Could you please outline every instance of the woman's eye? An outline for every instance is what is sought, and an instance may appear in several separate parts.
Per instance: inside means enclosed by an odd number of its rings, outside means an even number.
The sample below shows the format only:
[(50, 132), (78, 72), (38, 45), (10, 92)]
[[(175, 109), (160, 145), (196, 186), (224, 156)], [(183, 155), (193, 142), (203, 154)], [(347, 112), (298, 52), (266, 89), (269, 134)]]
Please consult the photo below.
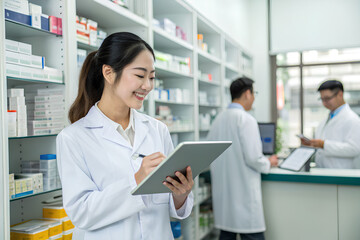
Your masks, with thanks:
[(144, 76), (139, 75), (135, 75), (140, 78), (144, 78)]
[(154, 79), (155, 81), (155, 77), (153, 77), (149, 79), (153, 81)]

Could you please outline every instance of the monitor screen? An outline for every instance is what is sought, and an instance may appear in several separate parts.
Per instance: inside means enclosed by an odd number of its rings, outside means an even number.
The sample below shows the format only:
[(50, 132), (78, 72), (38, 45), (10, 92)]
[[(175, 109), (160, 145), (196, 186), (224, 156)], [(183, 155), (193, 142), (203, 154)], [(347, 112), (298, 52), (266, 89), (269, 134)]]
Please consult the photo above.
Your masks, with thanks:
[(263, 152), (263, 154), (270, 155), (274, 154), (275, 152), (275, 140), (276, 128), (275, 123), (258, 123), (259, 127), (262, 144)]

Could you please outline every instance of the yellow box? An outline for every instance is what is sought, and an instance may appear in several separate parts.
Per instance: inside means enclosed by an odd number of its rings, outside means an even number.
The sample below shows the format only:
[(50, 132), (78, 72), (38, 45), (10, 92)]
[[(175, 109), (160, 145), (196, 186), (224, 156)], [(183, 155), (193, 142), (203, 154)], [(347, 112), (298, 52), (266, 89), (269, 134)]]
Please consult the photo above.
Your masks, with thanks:
[(48, 205), (43, 207), (43, 218), (57, 219), (61, 219), (67, 217), (67, 215), (63, 206), (61, 205)]
[(72, 240), (73, 230), (68, 230), (70, 231), (63, 232), (63, 240)]
[(75, 228), (75, 227), (72, 223), (70, 219), (67, 217), (63, 219), (62, 218), (62, 222), (63, 230), (64, 232)]
[(58, 221), (56, 221), (56, 222), (49, 225), (49, 237), (51, 237), (61, 234), (63, 231), (62, 222)]
[(47, 240), (49, 237), (49, 228), (47, 227), (40, 227), (33, 230), (27, 231), (21, 231), (11, 230), (11, 240)]
[[(45, 234), (40, 234), (39, 230), (46, 228), (47, 233), (46, 234), (46, 238), (43, 239), (45, 239), (62, 234), (63, 230), (62, 229), (62, 222), (60, 221), (42, 219), (36, 220), (31, 220), (24, 222), (11, 226), (11, 231), (13, 231), (12, 238), (10, 239), (21, 240), (31, 240), (33, 239), (38, 240), (42, 240), (44, 235)], [(37, 231), (34, 234), (33, 231)]]
[(63, 240), (63, 233), (62, 233), (60, 234), (59, 234), (55, 236), (49, 237), (49, 240)]

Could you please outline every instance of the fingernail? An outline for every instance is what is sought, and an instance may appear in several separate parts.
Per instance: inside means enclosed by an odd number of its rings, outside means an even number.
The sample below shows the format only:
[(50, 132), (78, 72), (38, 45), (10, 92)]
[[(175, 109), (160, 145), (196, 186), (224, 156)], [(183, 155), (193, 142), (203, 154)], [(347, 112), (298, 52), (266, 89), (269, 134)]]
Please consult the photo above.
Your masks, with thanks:
[(166, 180), (170, 180), (170, 177), (167, 177)]

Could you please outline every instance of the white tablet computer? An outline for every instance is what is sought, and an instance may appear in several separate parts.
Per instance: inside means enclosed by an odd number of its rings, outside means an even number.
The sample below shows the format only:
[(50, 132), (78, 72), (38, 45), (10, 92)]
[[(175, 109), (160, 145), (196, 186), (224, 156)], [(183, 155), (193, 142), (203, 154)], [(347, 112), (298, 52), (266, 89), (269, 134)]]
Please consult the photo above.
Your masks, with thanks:
[(168, 175), (176, 180), (177, 178), (174, 174), (177, 170), (186, 175), (186, 166), (190, 166), (192, 170), (193, 178), (197, 176), (205, 169), (219, 156), (233, 143), (230, 141), (201, 141), (197, 142), (181, 142), (170, 155), (164, 160), (131, 192), (133, 195), (163, 193), (171, 192), (163, 183)]
[(298, 148), (291, 153), (289, 157), (287, 157), (284, 161), (279, 167), (285, 169), (295, 171), (300, 171), (301, 169), (306, 163), (312, 157), (316, 150), (317, 149), (306, 147), (302, 147)]

